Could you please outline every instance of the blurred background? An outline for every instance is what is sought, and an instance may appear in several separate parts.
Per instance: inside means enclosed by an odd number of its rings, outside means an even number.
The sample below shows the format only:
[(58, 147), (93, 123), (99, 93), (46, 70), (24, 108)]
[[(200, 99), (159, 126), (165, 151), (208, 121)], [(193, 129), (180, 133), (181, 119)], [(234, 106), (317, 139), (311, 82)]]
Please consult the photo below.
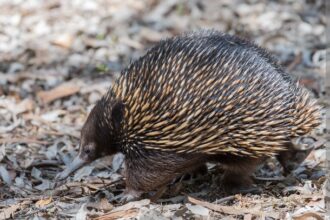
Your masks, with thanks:
[[(121, 71), (131, 61), (144, 54), (146, 50), (163, 38), (174, 36), (184, 32), (202, 29), (213, 29), (242, 36), (266, 48), (278, 59), (281, 64), (315, 95), (323, 106), (329, 108), (329, 102), (324, 99), (325, 88), (323, 84), (325, 76), (326, 23), (325, 10), (325, 0), (205, 0), (92, 0), (0, 0), (0, 200), (6, 201), (5, 209), (17, 203), (12, 197), (27, 198), (34, 196), (40, 196), (43, 191), (51, 189), (53, 176), (62, 169), (61, 164), (69, 162), (76, 151), (81, 127), (89, 111), (94, 104), (104, 93)], [(105, 174), (104, 167), (90, 166), (87, 170), (74, 177), (74, 181), (78, 181), (89, 176), (109, 179), (112, 174)], [(324, 163), (324, 148), (313, 156), (316, 163)], [(329, 136), (325, 135), (325, 122), (317, 132), (329, 141)], [(24, 210), (11, 212), (17, 215), (27, 215), (28, 211)], [(302, 206), (297, 205), (288, 210), (293, 212), (299, 210)], [(314, 193), (321, 193), (321, 185), (317, 186)], [(69, 195), (73, 197), (81, 195), (79, 190), (75, 193)], [(325, 174), (320, 171), (315, 178), (317, 179)], [(70, 208), (77, 212), (79, 205)]]
[[(110, 77), (119, 72), (129, 61), (138, 57), (148, 48), (163, 38), (179, 34), (186, 31), (211, 28), (222, 31), (243, 36), (270, 50), (284, 66), (288, 67), (291, 73), (324, 76), (326, 38), (325, 37), (325, 0), (281, 0), (277, 1), (255, 0), (222, 0), (218, 1), (208, 0), (203, 1), (199, 0), (184, 1), (170, 0), (159, 1), (155, 0), (145, 0), (141, 1), (131, 0), (97, 0), (93, 1), (75, 0), (71, 1), (49, 0), (29, 0), (25, 1), (15, 0), (10, 1), (0, 0), (0, 72), (7, 75), (1, 77), (0, 83), (1, 87), (0, 94), (6, 95), (18, 92), (19, 98), (24, 98), (36, 92), (49, 89), (64, 81), (87, 78), (103, 78)], [(11, 82), (22, 85), (19, 92), (10, 86)], [(15, 75), (16, 81), (12, 79)]]

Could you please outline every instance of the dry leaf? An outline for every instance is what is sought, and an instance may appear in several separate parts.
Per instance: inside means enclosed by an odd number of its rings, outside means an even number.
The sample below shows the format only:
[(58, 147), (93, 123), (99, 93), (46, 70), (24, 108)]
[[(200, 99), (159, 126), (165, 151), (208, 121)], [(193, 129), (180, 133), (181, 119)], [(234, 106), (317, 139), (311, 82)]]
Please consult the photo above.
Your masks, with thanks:
[(88, 212), (86, 208), (86, 204), (83, 204), (78, 211), (75, 216), (75, 219), (79, 220), (83, 220), (87, 219), (87, 216)]
[(142, 207), (139, 211), (139, 213), (136, 217), (137, 220), (156, 220), (154, 219), (161, 220), (170, 220), (171, 218), (166, 217), (158, 210), (157, 210), (150, 208), (146, 207)]
[(43, 114), (41, 116), (42, 119), (49, 122), (53, 122), (57, 120), (58, 120), (59, 116), (63, 115), (67, 112), (65, 111), (60, 109), (56, 109), (58, 110), (54, 110)]
[(186, 206), (192, 213), (196, 215), (207, 216), (209, 215), (209, 210), (206, 208), (200, 205), (192, 205), (188, 203), (187, 202)]
[(41, 208), (47, 205), (52, 202), (52, 197), (47, 198), (49, 199), (42, 199), (38, 201), (37, 201), (35, 205), (40, 208)]
[(25, 205), (29, 204), (31, 202), (29, 201), (24, 201), (24, 202), (12, 205), (6, 208), (2, 209), (0, 209), (0, 220), (3, 220), (12, 218), (14, 213), (19, 209), (25, 207)]
[(121, 167), (123, 164), (125, 157), (122, 153), (117, 153), (119, 154), (115, 154), (112, 161), (112, 166), (113, 172), (117, 172)]
[(85, 166), (81, 168), (77, 171), (75, 173), (73, 178), (75, 181), (79, 181), (84, 177), (89, 176), (92, 172), (94, 168), (94, 166), (90, 166), (89, 165)]
[(252, 220), (253, 219), (253, 215), (249, 214), (245, 214), (247, 215), (244, 215), (244, 219), (242, 220)]
[(39, 191), (44, 191), (48, 189), (52, 189), (55, 183), (50, 181), (46, 179), (42, 179), (42, 183), (34, 187), (36, 189), (41, 190)]
[(144, 199), (142, 200), (130, 202), (122, 206), (118, 207), (117, 207), (112, 211), (116, 212), (115, 211), (127, 210), (136, 208), (140, 208), (142, 207), (150, 204), (150, 200), (148, 199)]
[(113, 209), (113, 205), (110, 203), (109, 202), (107, 198), (102, 198), (100, 201), (96, 202), (92, 202), (87, 204), (88, 209), (90, 207), (100, 210), (107, 211), (111, 211)]
[(0, 141), (0, 145), (1, 143), (0, 147), (0, 161), (1, 163), (4, 158), (6, 154), (5, 150), (5, 146), (6, 145), (2, 144), (4, 142), (1, 142), (1, 138)]
[(15, 211), (19, 209), (20, 208), (20, 204), (14, 204), (16, 205), (11, 205), (10, 207), (3, 209), (0, 210), (0, 220), (8, 219), (9, 218), (14, 217), (12, 216), (15, 212)]
[(12, 183), (12, 179), (8, 171), (4, 166), (0, 165), (0, 176), (4, 182), (8, 185), (11, 185)]

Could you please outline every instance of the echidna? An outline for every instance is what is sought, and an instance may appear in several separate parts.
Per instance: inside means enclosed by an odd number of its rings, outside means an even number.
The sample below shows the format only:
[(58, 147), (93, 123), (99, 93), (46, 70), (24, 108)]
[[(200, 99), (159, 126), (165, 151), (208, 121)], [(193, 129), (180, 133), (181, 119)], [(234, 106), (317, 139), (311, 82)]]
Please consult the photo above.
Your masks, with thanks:
[(134, 197), (139, 196), (141, 192), (151, 191), (170, 182), (173, 178), (195, 169), (208, 162), (219, 162), (226, 166), (223, 182), (224, 187), (232, 192), (236, 189), (247, 189), (252, 183), (250, 175), (265, 158), (275, 155), (284, 155), (287, 160), (295, 151), (292, 146), (292, 140), (310, 133), (320, 123), (319, 108), (306, 90), (298, 85), (274, 60), (265, 50), (244, 39), (215, 31), (202, 31), (163, 40), (123, 71), (115, 83), (91, 111), (82, 130), (79, 154), (73, 162), (57, 177), (62, 179), (84, 164), (102, 156), (120, 152), (125, 155), (126, 173), (126, 193)]

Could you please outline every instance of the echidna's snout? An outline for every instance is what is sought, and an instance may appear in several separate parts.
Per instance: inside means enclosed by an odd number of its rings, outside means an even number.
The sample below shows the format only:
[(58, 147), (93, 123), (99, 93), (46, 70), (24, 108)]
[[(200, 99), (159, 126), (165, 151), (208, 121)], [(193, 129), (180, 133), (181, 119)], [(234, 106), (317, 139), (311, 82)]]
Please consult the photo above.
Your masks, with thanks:
[(83, 166), (89, 162), (83, 159), (78, 155), (63, 171), (56, 176), (56, 180), (63, 180), (65, 179), (72, 173)]
[(61, 180), (65, 179), (72, 173), (86, 164), (96, 159), (96, 145), (94, 144), (88, 144), (80, 147), (79, 153), (67, 167), (60, 173), (59, 173), (56, 177), (57, 180)]

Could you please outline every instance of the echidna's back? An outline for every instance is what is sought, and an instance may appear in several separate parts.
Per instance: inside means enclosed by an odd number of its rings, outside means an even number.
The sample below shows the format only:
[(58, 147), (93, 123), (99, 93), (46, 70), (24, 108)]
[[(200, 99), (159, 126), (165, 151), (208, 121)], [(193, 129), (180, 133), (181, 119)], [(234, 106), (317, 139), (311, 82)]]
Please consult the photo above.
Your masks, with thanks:
[(239, 155), (269, 155), (283, 149), (290, 138), (308, 133), (319, 123), (318, 108), (305, 90), (298, 86), (274, 61), (266, 51), (249, 42), (239, 38), (217, 32), (200, 32), (163, 41), (148, 51), (146, 55), (130, 65), (124, 72), (114, 87), (115, 95), (124, 101), (128, 109), (127, 130), (128, 140), (132, 142), (132, 146), (143, 146), (150, 149), (173, 150), (180, 152), (202, 152), (212, 154), (226, 152)]

